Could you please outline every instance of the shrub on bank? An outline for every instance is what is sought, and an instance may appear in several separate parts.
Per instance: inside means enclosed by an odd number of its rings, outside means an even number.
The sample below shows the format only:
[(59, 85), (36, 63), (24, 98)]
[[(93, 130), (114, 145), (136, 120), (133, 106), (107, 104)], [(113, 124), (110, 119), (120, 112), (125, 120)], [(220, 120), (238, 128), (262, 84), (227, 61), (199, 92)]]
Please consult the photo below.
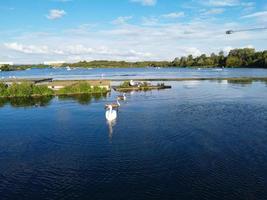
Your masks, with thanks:
[(45, 86), (33, 85), (35, 84), (27, 83), (26, 82), (21, 84), (15, 83), (13, 84), (8, 87), (3, 83), (0, 83), (0, 97), (23, 97), (40, 96), (51, 96), (54, 94), (53, 90), (50, 89)]
[(9, 97), (30, 97), (33, 93), (32, 85), (29, 83), (23, 83), (19, 84), (15, 83), (13, 84), (7, 88), (7, 93)]
[(3, 97), (7, 96), (7, 87), (4, 83), (0, 83), (0, 97)]
[(89, 93), (87, 94), (94, 93), (105, 93), (108, 91), (105, 88), (97, 87), (98, 86), (92, 87), (89, 83), (85, 82), (79, 82), (79, 83), (64, 87), (64, 88), (61, 89), (56, 93), (60, 95), (78, 94), (84, 94)]
[(107, 89), (99, 87), (95, 86), (96, 87), (91, 87), (91, 85), (86, 82), (82, 82), (68, 86), (59, 90), (59, 91), (55, 92), (51, 89), (50, 89), (45, 85), (35, 85), (30, 83), (24, 82), (25, 83), (17, 84), (19, 83), (14, 83), (8, 87), (4, 83), (0, 83), (0, 97), (36, 97), (45, 96), (62, 95), (83, 94), (92, 94), (97, 93), (102, 94), (107, 93)]
[(54, 91), (48, 88), (47, 86), (43, 85), (38, 85), (40, 86), (33, 85), (33, 95), (44, 96), (50, 96), (54, 95)]

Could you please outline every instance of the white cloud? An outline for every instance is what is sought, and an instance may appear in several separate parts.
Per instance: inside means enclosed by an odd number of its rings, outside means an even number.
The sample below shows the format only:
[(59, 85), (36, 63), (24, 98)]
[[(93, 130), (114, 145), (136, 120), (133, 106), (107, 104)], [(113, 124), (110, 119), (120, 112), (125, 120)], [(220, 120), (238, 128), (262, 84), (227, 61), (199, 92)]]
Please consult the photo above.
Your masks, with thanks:
[(202, 0), (202, 3), (205, 5), (217, 7), (229, 7), (236, 6), (240, 5), (240, 1), (238, 0), (207, 0), (209, 1), (204, 0), (204, 1)]
[[(78, 57), (82, 60), (88, 60), (88, 58), (94, 58), (98, 57), (100, 59), (110, 58), (110, 60), (116, 59), (121, 60), (137, 60), (149, 58), (153, 55), (149, 52), (140, 51), (133, 49), (125, 50), (117, 49), (113, 47), (112, 48), (105, 46), (96, 47), (94, 48), (79, 44), (78, 45), (74, 44), (63, 46), (59, 49), (40, 45), (25, 45), (16, 42), (12, 43), (5, 43), (4, 45), (7, 49), (27, 55), (28, 54), (32, 56), (36, 55), (40, 55), (49, 56), (48, 58), (54, 57), (52, 59), (63, 58), (66, 60), (71, 61), (69, 58), (75, 58), (76, 62)], [(55, 58), (54, 55), (58, 55)]]
[(222, 14), (225, 10), (222, 8), (215, 8), (205, 11), (202, 13), (200, 14), (207, 15), (213, 15)]
[(131, 0), (131, 2), (134, 2), (139, 3), (144, 6), (152, 6), (156, 5), (157, 1), (158, 0)]
[(172, 19), (183, 17), (185, 16), (184, 12), (172, 12), (174, 13), (170, 13), (162, 15), (163, 18), (167, 18)]
[(235, 48), (231, 46), (227, 46), (223, 48), (223, 51), (225, 55), (228, 55), (230, 51), (234, 49)]
[(111, 22), (114, 23), (112, 24), (119, 25), (126, 24), (131, 18), (132, 20), (132, 16), (121, 16)]
[(66, 15), (67, 13), (63, 10), (54, 9), (50, 10), (48, 15), (46, 17), (51, 20), (54, 20), (59, 19)]
[(13, 43), (5, 43), (4, 46), (9, 49), (14, 50), (18, 52), (24, 53), (27, 54), (44, 54), (48, 53), (48, 47), (46, 46), (39, 46), (39, 47), (32, 45), (27, 45), (29, 46), (23, 45), (15, 42)]
[[(45, 60), (64, 60), (68, 61), (87, 60), (125, 60), (129, 61), (146, 60), (172, 60), (176, 57), (185, 56), (189, 54), (196, 56), (203, 53), (208, 54), (212, 52), (216, 53), (225, 47), (230, 47), (234, 48), (246, 46), (248, 40), (258, 50), (266, 49), (266, 36), (260, 32), (241, 32), (230, 35), (225, 35), (225, 30), (238, 30), (247, 28), (237, 22), (233, 23), (225, 23), (202, 18), (189, 20), (184, 22), (173, 20), (164, 20), (161, 16), (153, 17), (143, 18), (140, 24), (122, 20), (119, 22), (125, 22), (124, 26), (112, 26), (106, 27), (95, 25), (85, 24), (65, 30), (60, 31), (42, 32), (22, 32), (12, 39), (11, 43), (6, 43), (0, 47), (1, 56), (7, 59), (7, 55), (12, 56), (12, 61), (16, 63), (24, 63), (41, 62)], [(209, 9), (201, 12), (209, 11)]]
[(184, 49), (185, 55), (193, 55), (195, 57), (201, 55), (202, 53), (198, 48), (194, 47), (187, 47), (185, 48)]
[(84, 45), (71, 45), (73, 46), (68, 46), (65, 48), (64, 49), (65, 52), (63, 53), (66, 54), (78, 55), (85, 54), (90, 54), (94, 52), (94, 50), (92, 48), (83, 46)]
[(143, 17), (142, 20), (142, 25), (147, 26), (153, 26), (158, 25), (159, 22), (158, 18), (154, 17)]
[(258, 17), (262, 18), (266, 18), (267, 16), (267, 11), (263, 11), (261, 12), (257, 12), (243, 16), (241, 17), (244, 18), (260, 18)]

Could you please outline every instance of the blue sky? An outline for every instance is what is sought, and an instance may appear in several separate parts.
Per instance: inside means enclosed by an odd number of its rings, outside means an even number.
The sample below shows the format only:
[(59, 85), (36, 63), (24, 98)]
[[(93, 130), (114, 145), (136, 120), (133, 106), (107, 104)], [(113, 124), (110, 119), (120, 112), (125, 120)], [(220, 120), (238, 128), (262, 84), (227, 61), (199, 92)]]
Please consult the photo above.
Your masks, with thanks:
[(240, 29), (258, 27), (267, 27), (267, 2), (263, 0), (252, 1), (248, 0), (129, 0), (31, 0), (24, 1), (20, 0), (3, 0), (0, 4), (0, 62), (10, 61), (16, 63), (41, 63), (45, 61), (60, 61), (75, 62), (81, 60), (93, 60), (97, 59), (134, 61), (141, 60), (171, 60), (177, 57), (192, 54), (196, 56), (204, 53), (208, 54), (222, 50), (226, 52), (233, 48), (252, 47), (258, 50), (267, 49), (267, 31), (247, 32), (238, 33), (231, 35), (225, 35), (225, 31), (229, 29)]

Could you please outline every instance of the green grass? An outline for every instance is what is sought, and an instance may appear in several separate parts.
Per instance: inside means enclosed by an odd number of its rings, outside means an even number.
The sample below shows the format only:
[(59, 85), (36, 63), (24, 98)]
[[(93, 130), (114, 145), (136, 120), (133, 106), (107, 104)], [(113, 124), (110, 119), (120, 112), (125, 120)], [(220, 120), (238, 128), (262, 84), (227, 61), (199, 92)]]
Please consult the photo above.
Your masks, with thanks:
[(85, 82), (81, 82), (68, 86), (65, 87), (56, 92), (57, 95), (63, 95), (80, 94), (92, 94), (103, 93), (107, 93), (107, 89), (96, 86), (92, 87), (89, 83)]
[(51, 96), (54, 94), (53, 90), (50, 89), (45, 86), (40, 86), (25, 82), (20, 84), (15, 83), (8, 87), (3, 83), (0, 83), (0, 97), (24, 97), (41, 96)]
[(79, 82), (79, 83), (68, 86), (58, 91), (54, 91), (50, 89), (45, 85), (36, 85), (29, 83), (25, 82), (20, 84), (16, 83), (15, 83), (8, 87), (3, 83), (0, 83), (0, 97), (10, 98), (21, 97), (35, 97), (48, 96), (63, 95), (84, 94), (99, 94), (97, 93), (103, 94), (108, 92), (105, 88), (101, 88), (96, 86), (95, 87), (91, 87), (91, 85), (85, 82)]
[(124, 81), (123, 83), (118, 86), (121, 88), (125, 88), (130, 87), (130, 81)]

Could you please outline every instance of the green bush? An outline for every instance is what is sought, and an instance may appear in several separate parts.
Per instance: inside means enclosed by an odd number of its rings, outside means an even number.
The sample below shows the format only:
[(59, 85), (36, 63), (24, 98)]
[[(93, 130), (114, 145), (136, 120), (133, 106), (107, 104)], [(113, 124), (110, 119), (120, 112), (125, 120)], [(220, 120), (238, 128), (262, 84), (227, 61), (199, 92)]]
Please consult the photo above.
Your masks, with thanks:
[(3, 83), (0, 83), (0, 97), (23, 97), (40, 96), (51, 96), (54, 94), (53, 90), (50, 89), (46, 86), (40, 86), (25, 82), (24, 83), (18, 84), (19, 83), (14, 83), (8, 87)]
[(7, 96), (7, 87), (4, 83), (0, 83), (0, 97), (3, 97)]
[(16, 83), (12, 84), (12, 85), (8, 87), (7, 92), (9, 97), (30, 97), (33, 93), (32, 85), (29, 83), (23, 83), (19, 84)]
[(61, 89), (57, 92), (57, 94), (62, 95), (76, 94), (80, 94), (101, 93), (105, 93), (108, 91), (104, 88), (102, 88), (95, 86), (96, 87), (92, 87), (89, 83), (85, 82), (79, 82), (79, 83), (71, 85)]
[(20, 84), (14, 82), (11, 86), (7, 87), (4, 83), (0, 83), (0, 97), (29, 97), (48, 96), (52, 96), (56, 94), (61, 95), (82, 94), (91, 94), (98, 93), (102, 94), (107, 92), (108, 91), (104, 88), (99, 87), (95, 86), (96, 87), (91, 87), (91, 85), (86, 82), (80, 82), (64, 88), (55, 93), (53, 90), (44, 85), (36, 85), (29, 83), (25, 82)]
[(40, 96), (52, 96), (54, 94), (53, 90), (49, 89), (47, 86), (43, 85), (38, 85), (40, 86), (33, 85), (33, 95)]
[(124, 81), (122, 84), (121, 83), (119, 87), (123, 88), (128, 87), (130, 86), (130, 82), (128, 81)]

